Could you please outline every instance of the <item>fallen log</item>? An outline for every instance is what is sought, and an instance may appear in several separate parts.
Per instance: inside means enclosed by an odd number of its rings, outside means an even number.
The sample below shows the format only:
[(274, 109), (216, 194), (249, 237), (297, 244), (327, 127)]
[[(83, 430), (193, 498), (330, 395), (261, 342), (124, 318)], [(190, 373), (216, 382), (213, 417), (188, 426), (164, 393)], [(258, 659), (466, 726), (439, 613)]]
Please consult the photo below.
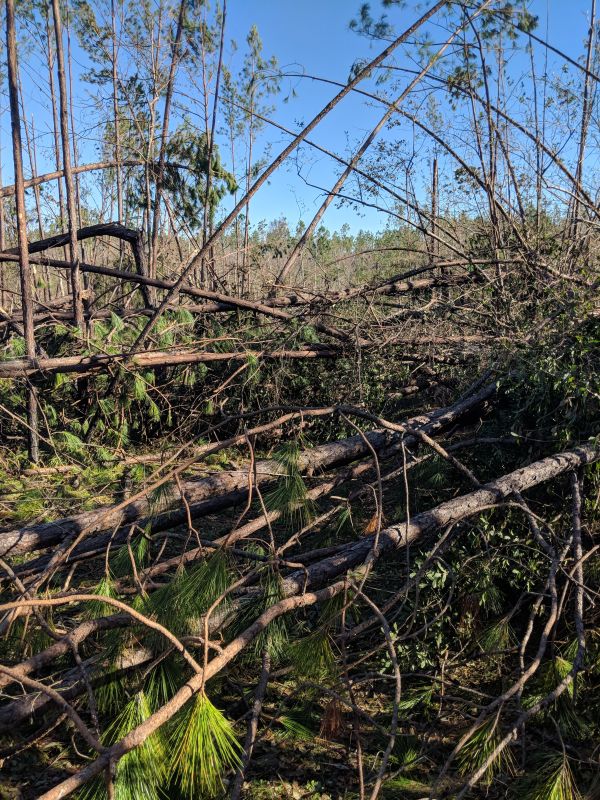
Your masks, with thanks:
[[(119, 239), (131, 244), (136, 266), (140, 267), (140, 274), (143, 274), (142, 266), (143, 260), (142, 236), (141, 232), (135, 229), (128, 228), (117, 222), (111, 222), (92, 225), (78, 229), (76, 234), (78, 242), (101, 236), (107, 236)], [(70, 240), (70, 234), (66, 232), (57, 234), (46, 238), (37, 240), (28, 244), (28, 250), (31, 254), (43, 252), (49, 249), (57, 248), (67, 245)], [(2, 253), (11, 254), (18, 254), (18, 248), (8, 248)], [(71, 262), (65, 262), (67, 266)]]
[(154, 368), (203, 363), (246, 361), (251, 358), (259, 360), (288, 360), (338, 357), (343, 352), (339, 349), (314, 346), (296, 350), (220, 352), (200, 351), (152, 351), (140, 353), (98, 354), (83, 356), (72, 356), (31, 359), (18, 359), (7, 361), (0, 361), (0, 378), (14, 379), (59, 373), (89, 374), (121, 363), (129, 367)]
[[(585, 443), (569, 451), (550, 456), (509, 473), (469, 493), (442, 503), (434, 508), (416, 515), (408, 521), (387, 527), (379, 533), (366, 536), (334, 555), (291, 574), (282, 580), (283, 600), (271, 607), (209, 663), (206, 673), (194, 676), (170, 703), (183, 705), (195, 687), (216, 674), (234, 658), (278, 615), (302, 606), (317, 602), (343, 590), (347, 583), (336, 579), (372, 559), (376, 561), (383, 553), (412, 545), (438, 530), (465, 520), (490, 508), (506, 502), (515, 492), (521, 493), (561, 475), (600, 460), (600, 443)], [(51, 707), (51, 699), (36, 692), (9, 702), (0, 709), (0, 733), (15, 725)], [(75, 683), (75, 670), (64, 677), (65, 697), (72, 699), (86, 690), (82, 680)], [(132, 658), (132, 666), (147, 662), (151, 656), (143, 649), (137, 652), (138, 660)], [(68, 603), (68, 598), (57, 598), (44, 602), (56, 605)], [(53, 646), (62, 652), (66, 645), (58, 643)], [(145, 739), (137, 736), (133, 747)], [(0, 610), (6, 610), (12, 604), (5, 604)], [(25, 605), (34, 605), (36, 601), (26, 601)], [(113, 624), (107, 621), (106, 628)], [(317, 589), (327, 584), (325, 589)]]
[(469, 493), (447, 501), (430, 510), (417, 514), (408, 521), (387, 527), (378, 534), (365, 536), (341, 553), (288, 576), (283, 582), (286, 596), (310, 588), (321, 586), (340, 575), (365, 563), (370, 556), (377, 539), (377, 552), (372, 554), (376, 558), (386, 551), (412, 545), (432, 532), (452, 525), (505, 502), (515, 493), (520, 493), (565, 473), (600, 460), (600, 443), (585, 443), (569, 451), (547, 457), (516, 470)]
[[(0, 557), (18, 555), (51, 546), (68, 537), (77, 535), (83, 531), (91, 533), (101, 530), (113, 530), (144, 518), (152, 511), (149, 502), (146, 497), (133, 501), (116, 512), (111, 511), (110, 506), (79, 514), (53, 522), (30, 526), (0, 534)], [(298, 461), (298, 469), (305, 473), (342, 466), (370, 454), (372, 448), (377, 452), (392, 442), (401, 438), (400, 434), (391, 435), (387, 430), (376, 430), (370, 432), (321, 445), (300, 454)], [(412, 427), (420, 429), (430, 435), (446, 428), (477, 408), (496, 393), (496, 383), (486, 385), (453, 405), (417, 417), (406, 422)], [(182, 485), (186, 502), (191, 506), (231, 492), (247, 492), (249, 472), (245, 469), (232, 472), (220, 473), (195, 481), (188, 481)], [(256, 463), (254, 481), (260, 485), (272, 481), (285, 472), (282, 464), (273, 458)], [(175, 486), (164, 493), (163, 502), (173, 504), (182, 502), (179, 488)]]
[[(455, 286), (480, 280), (478, 275), (468, 275), (407, 279), (403, 276), (397, 276), (375, 286), (365, 286), (315, 297), (299, 294), (264, 300), (250, 300), (199, 288), (183, 283), (179, 287), (179, 293), (207, 301), (203, 306), (193, 309), (194, 313), (224, 312), (238, 309), (252, 312), (289, 322), (295, 320), (296, 316), (280, 309), (285, 306), (292, 307), (332, 304), (359, 297), (374, 297), (378, 295), (394, 295), (437, 288)], [(114, 223), (81, 229), (78, 233), (84, 237), (102, 235), (114, 235), (132, 242), (138, 274), (81, 262), (79, 268), (81, 272), (106, 276), (138, 284), (144, 289), (151, 287), (171, 290), (177, 282), (146, 277), (143, 267), (143, 252), (137, 232)], [(311, 325), (319, 332), (342, 341), (351, 341), (353, 345), (368, 346), (370, 342), (316, 320), (312, 320)], [(36, 252), (61, 244), (66, 235), (61, 234), (30, 244), (30, 252)], [(43, 265), (69, 269), (72, 262), (55, 259), (34, 257), (30, 261)], [(0, 252), (0, 260), (17, 260), (18, 256), (11, 251)], [(154, 311), (145, 295), (147, 309), (140, 312)], [(61, 318), (70, 320), (72, 316), (68, 313)], [(421, 272), (420, 268), (411, 272)]]
[[(195, 521), (201, 518), (240, 504), (247, 500), (247, 491), (232, 491), (207, 500), (152, 517), (139, 520), (137, 525), (153, 534), (171, 530), (186, 524), (189, 518)], [(68, 569), (74, 562), (106, 555), (107, 546), (115, 548), (126, 542), (131, 526), (125, 526), (116, 530), (85, 538), (69, 555), (64, 566)], [(307, 491), (307, 501), (313, 502), (329, 494), (338, 486), (356, 478), (373, 469), (373, 460), (360, 461), (354, 466), (336, 472)], [(283, 515), (283, 511), (271, 511), (212, 541), (213, 546), (230, 546), (276, 521)], [(190, 563), (203, 556), (206, 545), (202, 544), (197, 548), (190, 550), (172, 559), (161, 562), (150, 570), (140, 572), (140, 579), (153, 578), (168, 571), (174, 566)], [(52, 556), (46, 554), (15, 566), (14, 571), (19, 578), (26, 578), (44, 571)], [(397, 440), (377, 453), (379, 460), (389, 459), (401, 450), (402, 442)], [(407, 437), (404, 441), (405, 446), (412, 443), (412, 437)]]
[[(410, 275), (431, 269), (430, 267), (411, 269), (407, 274), (397, 275), (384, 282), (331, 292), (313, 293), (302, 291), (295, 291), (284, 296), (255, 300), (247, 300), (182, 283), (178, 290), (181, 294), (213, 301), (206, 304), (205, 312), (226, 311), (237, 308), (266, 313), (278, 308), (307, 306), (339, 303), (362, 297), (387, 296), (444, 287), (456, 286), (481, 281), (479, 274), (467, 274), (454, 276), (419, 278), (410, 278)], [(169, 290), (175, 286), (176, 281), (149, 277), (140, 272), (137, 274), (113, 268), (82, 262), (80, 268), (82, 272), (109, 277), (146, 286)], [(33, 256), (30, 263), (65, 269), (70, 268), (72, 262), (54, 258)], [(18, 261), (17, 256), (10, 250), (0, 252), (0, 261)], [(64, 234), (52, 237), (52, 241), (62, 241)], [(35, 248), (40, 242), (33, 242), (29, 248)], [(46, 248), (30, 250), (34, 253)], [(107, 233), (98, 233), (94, 235), (110, 235)], [(102, 226), (91, 226), (96, 229)]]

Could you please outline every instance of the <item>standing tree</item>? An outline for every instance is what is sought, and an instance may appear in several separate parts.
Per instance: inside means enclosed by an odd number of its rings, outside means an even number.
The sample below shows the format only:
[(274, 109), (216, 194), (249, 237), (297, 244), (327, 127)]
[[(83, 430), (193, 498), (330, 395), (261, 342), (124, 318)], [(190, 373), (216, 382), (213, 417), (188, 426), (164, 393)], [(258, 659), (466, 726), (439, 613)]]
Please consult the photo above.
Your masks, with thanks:
[[(18, 88), (18, 68), (14, 0), (6, 0), (6, 29), (9, 99), (10, 105), (15, 185), (15, 197), (19, 254), (21, 298), (26, 354), (29, 359), (34, 360), (36, 353), (33, 318), (33, 305), (34, 301), (32, 273), (29, 258), (22, 152), (21, 129)], [(38, 412), (37, 394), (34, 386), (30, 384), (27, 391), (27, 422), (30, 460), (35, 463), (39, 458)]]
[(69, 250), (73, 314), (76, 327), (82, 332), (84, 331), (83, 305), (77, 236), (78, 225), (77, 220), (76, 199), (71, 162), (71, 154), (69, 130), (69, 112), (62, 32), (61, 14), (59, 0), (52, 0), (52, 5), (55, 35), (56, 57), (57, 62), (60, 104), (60, 122), (64, 175), (67, 205), (69, 238)]
[[(245, 180), (246, 192), (249, 193), (252, 181), (261, 167), (260, 162), (255, 161), (255, 146), (257, 136), (265, 124), (257, 118), (257, 114), (263, 116), (268, 115), (272, 109), (264, 102), (266, 97), (276, 94), (279, 90), (280, 80), (277, 74), (277, 58), (273, 56), (267, 60), (262, 56), (263, 46), (257, 27), (253, 24), (246, 40), (247, 50), (241, 74), (239, 95), (243, 100), (247, 128)], [(249, 271), (249, 258), (250, 200), (245, 204), (241, 282), (237, 290), (242, 295), (250, 289)]]

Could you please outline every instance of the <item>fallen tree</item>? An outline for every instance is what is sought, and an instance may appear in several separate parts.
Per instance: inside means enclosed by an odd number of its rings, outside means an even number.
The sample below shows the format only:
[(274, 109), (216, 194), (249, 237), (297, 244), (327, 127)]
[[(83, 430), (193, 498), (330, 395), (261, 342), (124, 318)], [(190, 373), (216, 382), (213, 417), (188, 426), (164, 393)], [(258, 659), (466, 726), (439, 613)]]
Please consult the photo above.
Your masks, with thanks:
[[(121, 503), (116, 508), (106, 507), (53, 522), (0, 533), (0, 557), (12, 556), (51, 546), (69, 537), (130, 525), (134, 520), (144, 525), (153, 521), (145, 518), (151, 510), (151, 503), (142, 491), (141, 496)], [(400, 442), (408, 437), (383, 430), (377, 430), (318, 446), (299, 455), (297, 468), (304, 473), (312, 473), (344, 465), (390, 446), (393, 440)], [(445, 409), (439, 409), (407, 421), (407, 425), (431, 435), (452, 425), (493, 397), (496, 391), (496, 384), (488, 384)], [(220, 495), (243, 492), (248, 490), (249, 473), (248, 468), (234, 472), (221, 472), (197, 481), (188, 481), (182, 486), (184, 499), (190, 507)], [(271, 482), (285, 473), (285, 466), (274, 458), (255, 463), (252, 474), (255, 485)], [(209, 453), (244, 442), (248, 434), (244, 433), (215, 445), (207, 445), (191, 460), (195, 463)], [(162, 501), (166, 504), (181, 503), (182, 493), (176, 484), (163, 493)], [(154, 523), (158, 529), (172, 525), (174, 520), (168, 516)], [(232, 494), (237, 502), (244, 495)], [(306, 417), (311, 413), (309, 409), (302, 413)]]
[[(490, 278), (483, 269), (473, 273), (416, 278), (411, 276), (432, 271), (431, 265), (417, 267), (383, 281), (338, 291), (312, 293), (306, 290), (297, 290), (281, 296), (252, 300), (197, 287), (185, 282), (178, 287), (178, 293), (208, 301), (203, 308), (205, 313), (228, 311), (237, 308), (289, 320), (285, 313), (275, 311), (282, 308), (312, 306), (321, 307), (361, 298), (374, 299), (380, 296), (400, 295), (440, 288), (447, 288), (481, 283)], [(95, 274), (148, 287), (169, 290), (175, 286), (175, 281), (149, 277), (139, 270), (137, 274), (110, 267), (81, 262), (79, 267), (83, 273)], [(83, 238), (100, 235), (113, 235), (130, 242), (139, 242), (135, 231), (111, 223), (78, 230)], [(54, 258), (33, 256), (30, 263), (59, 268), (70, 268), (71, 262)], [(30, 252), (35, 253), (56, 245), (47, 243), (62, 242), (67, 234), (61, 234), (30, 245)], [(441, 262), (435, 268), (460, 266), (469, 267), (471, 262), (454, 261)], [(14, 262), (19, 259), (10, 251), (1, 251), (0, 261)]]
[(284, 360), (326, 358), (334, 358), (340, 355), (340, 351), (326, 346), (290, 350), (223, 352), (197, 351), (186, 352), (166, 351), (108, 354), (101, 353), (85, 356), (70, 356), (24, 360), (0, 361), (0, 378), (25, 378), (34, 376), (60, 373), (89, 374), (122, 364), (130, 368), (154, 368), (203, 363), (234, 362), (244, 362), (250, 359), (263, 360)]
[[(19, 213), (20, 254), (0, 252), (0, 587), (0, 795), (55, 798), (76, 792), (87, 800), (228, 795), (249, 800), (276, 793), (370, 798), (386, 796), (513, 798), (592, 797), (598, 788), (598, 603), (599, 374), (597, 203), (589, 189), (590, 143), (597, 137), (596, 2), (592, 0), (586, 54), (572, 60), (533, 34), (536, 18), (501, 0), (470, 5), (436, 2), (401, 34), (389, 2), (365, 4), (350, 27), (381, 50), (354, 64), (346, 84), (297, 70), (283, 73), (265, 55), (256, 102), (243, 103), (235, 87), (248, 86), (250, 60), (226, 73), (228, 4), (207, 5), (197, 27), (188, 1), (171, 0), (147, 15), (150, 43), (167, 81), (159, 128), (155, 93), (142, 91), (150, 72), (145, 61), (130, 82), (127, 63), (145, 43), (118, 13), (96, 30), (94, 7), (72, 7), (74, 31), (113, 99), (114, 120), (86, 105), (110, 161), (36, 177), (36, 151), (11, 80), (15, 166), (25, 130), (33, 186), (62, 177), (69, 197), (68, 232), (63, 197), (34, 192), (40, 241), (30, 242), (36, 219)], [(256, 223), (253, 197), (296, 150), (296, 175), (324, 201), (309, 227)], [(317, 81), (334, 96), (305, 126), (284, 127), (263, 108), (280, 80)], [(340, 102), (352, 99), (372, 133), (348, 130), (347, 145), (361, 135), (360, 148), (344, 158), (309, 138)], [(342, 211), (385, 214), (385, 231), (333, 232), (317, 225), (332, 202)], [(45, 9), (34, 6), (28, 21), (48, 36), (49, 96), (54, 98), (52, 42)], [(1, 249), (13, 245), (12, 200), (0, 204)], [(80, 271), (78, 240), (114, 235), (119, 242), (100, 241)], [(335, 167), (331, 185), (320, 185), (324, 172), (303, 159), (313, 150)], [(102, 186), (90, 193), (71, 176), (102, 168)], [(64, 151), (77, 150), (77, 132), (60, 113)], [(7, 43), (12, 57), (19, 36), (7, 1)], [(282, 138), (273, 160), (256, 125)], [(523, 57), (531, 64), (517, 100), (512, 89)], [(0, 192), (26, 207), (22, 180)], [(48, 209), (60, 210), (60, 234), (48, 237)], [(436, 54), (429, 45), (441, 29), (449, 35)], [(61, 112), (65, 111), (65, 70), (59, 67)], [(48, 257), (69, 242), (70, 261)], [(115, 208), (121, 224), (77, 225), (111, 218)], [(177, 122), (168, 121), (171, 96), (177, 97)], [(187, 81), (201, 55), (201, 81)], [(575, 146), (560, 147), (566, 128)], [(51, 10), (60, 29), (60, 3)]]
[[(253, 642), (258, 635), (283, 614), (321, 602), (342, 592), (347, 585), (346, 580), (336, 580), (359, 566), (371, 566), (388, 550), (411, 546), (433, 532), (456, 524), (488, 509), (500, 506), (513, 497), (520, 499), (521, 493), (561, 475), (600, 460), (600, 445), (591, 442), (549, 457), (516, 470), (469, 493), (441, 504), (406, 521), (386, 528), (349, 545), (339, 553), (291, 574), (282, 583), (284, 599), (269, 608), (190, 678), (172, 699), (118, 742), (106, 749), (95, 761), (45, 794), (48, 799), (67, 796), (106, 768), (106, 764), (115, 762), (140, 745), (171, 718), (208, 680), (219, 672)], [(104, 626), (119, 625), (125, 621), (121, 615), (102, 622), (98, 621), (67, 635), (63, 641), (52, 646), (47, 653), (31, 660), (15, 672), (25, 681), (25, 675), (64, 652), (71, 639), (78, 637), (78, 642)], [(0, 728), (24, 718), (22, 709), (39, 711), (49, 706), (52, 699), (37, 692), (35, 696), (14, 701), (0, 710)], [(102, 599), (92, 595), (76, 595), (63, 598), (22, 600), (0, 605), (0, 611), (9, 611), (20, 606), (37, 608)], [(73, 684), (74, 677), (68, 679), (67, 696), (71, 699), (84, 690), (81, 680)]]

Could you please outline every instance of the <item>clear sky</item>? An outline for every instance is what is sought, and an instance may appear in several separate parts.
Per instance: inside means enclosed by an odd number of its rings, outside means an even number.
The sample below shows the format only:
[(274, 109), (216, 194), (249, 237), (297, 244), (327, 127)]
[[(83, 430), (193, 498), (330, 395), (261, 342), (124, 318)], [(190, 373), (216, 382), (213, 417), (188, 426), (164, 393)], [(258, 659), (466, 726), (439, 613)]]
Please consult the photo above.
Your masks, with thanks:
[[(237, 40), (241, 50), (231, 63), (233, 67), (239, 62), (245, 38), (252, 24), (257, 24), (263, 43), (265, 56), (276, 55), (283, 73), (302, 72), (346, 82), (353, 62), (359, 57), (372, 58), (382, 46), (379, 42), (372, 43), (349, 30), (349, 22), (356, 14), (361, 0), (228, 0), (227, 40)], [(253, 203), (253, 220), (287, 217), (292, 229), (300, 219), (308, 221), (323, 199), (323, 192), (316, 188), (330, 186), (336, 178), (336, 166), (325, 155), (315, 155), (313, 150), (309, 162), (298, 167), (293, 160), (279, 171), (260, 192)], [(588, 27), (590, 0), (531, 0), (530, 10), (541, 18), (537, 33), (577, 59), (581, 54)], [(382, 111), (351, 95), (313, 132), (314, 141), (343, 155), (348, 155), (373, 127)], [(51, 121), (43, 68), (32, 51), (21, 59), (25, 105), (35, 122), (39, 173), (52, 169), (50, 131)], [(337, 92), (335, 88), (303, 78), (285, 78), (273, 115), (278, 122), (294, 130), (307, 121)], [(83, 132), (81, 161), (96, 161), (94, 141), (95, 132), (90, 123), (88, 89), (76, 79), (87, 66), (85, 54), (74, 44), (76, 115), (77, 131)], [(324, 221), (331, 229), (347, 223), (353, 231), (362, 227), (372, 229), (384, 227), (387, 217), (376, 211), (367, 209), (359, 214), (347, 208), (337, 209), (332, 205)], [(404, 8), (394, 7), (389, 11), (390, 20), (399, 32), (416, 18), (415, 2), (407, 2)], [(1, 121), (4, 183), (11, 181), (8, 115), (5, 111)], [(270, 128), (262, 135), (261, 145), (270, 140), (272, 157), (289, 141), (289, 137)], [(429, 26), (431, 40), (443, 42), (448, 32), (434, 23)], [(379, 0), (372, 0), (373, 13), (380, 11)], [(430, 6), (420, 3), (417, 14)], [(550, 67), (558, 70), (558, 63), (553, 59)], [(404, 57), (410, 65), (409, 47)], [(3, 108), (7, 109), (7, 100), (4, 94)]]
[[(300, 71), (345, 82), (352, 64), (358, 57), (373, 58), (381, 48), (381, 42), (369, 42), (349, 29), (349, 22), (356, 15), (361, 2), (356, 0), (231, 0), (228, 4), (231, 23), (229, 35), (241, 42), (252, 23), (257, 25), (263, 41), (265, 54), (276, 54), (284, 70)], [(530, 12), (539, 16), (538, 35), (576, 59), (582, 54), (589, 23), (590, 0), (534, 0), (529, 5)], [(293, 224), (300, 218), (309, 219), (323, 200), (323, 194), (304, 185), (293, 169), (281, 169), (268, 190), (261, 192), (255, 203), (255, 214), (270, 220), (283, 210)], [(347, 98), (325, 124), (321, 125), (313, 138), (327, 148), (348, 153), (343, 143), (357, 143), (371, 131), (381, 113), (380, 109), (366, 108), (362, 101)], [(294, 84), (298, 97), (277, 109), (276, 120), (291, 126), (294, 120), (308, 121), (335, 92), (335, 87), (324, 86), (305, 79), (297, 79)], [(332, 229), (346, 222), (353, 230), (360, 227), (377, 228), (385, 225), (385, 216), (375, 210), (364, 209), (357, 218), (346, 207), (338, 211), (332, 204), (324, 221)], [(399, 33), (416, 19), (415, 2), (407, 2), (404, 8), (389, 8), (388, 15)], [(327, 186), (336, 180), (330, 160), (323, 155), (308, 175), (315, 184)], [(431, 3), (419, 3), (417, 13), (422, 13)], [(381, 5), (375, 0), (371, 4), (374, 16)], [(443, 42), (447, 35), (446, 29), (441, 28), (439, 41)], [(431, 25), (432, 38), (437, 26)]]

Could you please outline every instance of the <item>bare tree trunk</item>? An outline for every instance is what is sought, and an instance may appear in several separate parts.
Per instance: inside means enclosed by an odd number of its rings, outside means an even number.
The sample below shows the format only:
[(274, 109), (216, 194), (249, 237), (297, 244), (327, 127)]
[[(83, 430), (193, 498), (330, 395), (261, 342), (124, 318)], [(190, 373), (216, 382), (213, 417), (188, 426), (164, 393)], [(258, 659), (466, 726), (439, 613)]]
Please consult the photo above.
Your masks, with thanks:
[[(214, 149), (214, 138), (215, 136), (220, 85), (223, 61), (225, 27), (226, 23), (227, 4), (227, 0), (223, 0), (223, 6), (221, 16), (221, 22), (219, 52), (217, 68), (211, 126), (208, 143), (208, 152), (206, 186), (206, 192), (204, 206), (204, 222), (205, 236), (212, 235), (213, 227), (213, 213), (210, 207), (211, 177), (212, 160)], [(211, 266), (211, 272), (215, 272), (214, 247), (211, 247), (209, 253), (209, 262)], [(214, 273), (213, 285), (212, 289), (217, 290), (217, 277)]]
[(156, 276), (156, 267), (157, 249), (160, 221), (160, 203), (166, 156), (166, 149), (175, 77), (179, 56), (186, 6), (186, 0), (181, 0), (178, 16), (176, 33), (173, 45), (166, 92), (159, 155), (155, 185), (155, 193), (152, 224), (151, 267), (151, 278)]
[[(29, 262), (27, 234), (27, 222), (25, 200), (18, 88), (18, 71), (16, 41), (14, 0), (6, 0), (6, 24), (8, 77), (15, 183), (15, 196), (20, 264), (21, 297), (26, 350), (29, 359), (35, 359), (35, 342), (33, 320), (33, 293), (31, 267)], [(31, 384), (28, 389), (28, 427), (29, 457), (35, 464), (39, 459), (39, 441), (37, 400), (35, 388)]]
[[(34, 161), (31, 138), (26, 119), (26, 115), (21, 83), (19, 79), (19, 89), (21, 109), (21, 118), (23, 121), (23, 126), (25, 133), (25, 138), (31, 176), (34, 180), (37, 175)], [(39, 238), (43, 240), (44, 234), (41, 207), (40, 190), (38, 185), (34, 189), (34, 195), (38, 225)]]
[[(60, 147), (59, 120), (54, 77), (54, 60), (52, 50), (52, 46), (50, 20), (46, 10), (46, 25), (48, 56), (48, 64), (47, 62), (52, 109), (53, 125), (53, 136), (56, 170), (62, 170)], [(58, 183), (59, 205), (60, 217), (59, 224), (59, 228), (62, 229), (65, 223), (67, 217), (62, 184), (60, 180)]]
[(248, 267), (249, 241), (249, 221), (250, 191), (252, 176), (253, 143), (254, 137), (254, 94), (251, 95), (249, 111), (250, 115), (248, 153), (246, 176), (246, 194), (248, 198), (245, 206), (244, 225), (243, 243), (242, 264), (242, 271), (240, 285), (240, 296), (244, 296), (245, 291), (249, 288)]
[[(439, 228), (438, 224), (439, 212), (439, 187), (438, 164), (437, 156), (434, 155), (432, 167), (431, 210), (429, 251), (432, 265), (439, 263)], [(443, 264), (439, 264), (438, 272), (441, 281), (445, 281), (447, 270)], [(449, 297), (449, 287), (441, 286), (441, 296), (444, 301), (447, 301)]]
[[(30, 171), (32, 179), (36, 179), (37, 173), (32, 142), (33, 132), (30, 136), (30, 134), (27, 122), (21, 82), (19, 79), (19, 88), (21, 108), (21, 116), (25, 133), (26, 144)], [(38, 232), (40, 240), (44, 238), (43, 218), (42, 217), (40, 191), (39, 186), (34, 187), (34, 195), (37, 219), (38, 223)], [(45, 284), (43, 295), (48, 300), (49, 275), (48, 266), (40, 268), (44, 276)], [(38, 285), (39, 275), (35, 266), (30, 265), (34, 286)], [(32, 128), (33, 126), (33, 116), (32, 118)]]
[[(432, 167), (431, 212), (430, 229), (431, 233), (430, 242), (430, 250), (432, 262), (435, 263), (439, 255), (439, 242), (437, 238), (437, 222), (439, 210), (438, 205), (438, 162), (437, 157), (434, 157)], [(444, 275), (444, 267), (440, 267), (440, 276)]]
[(586, 70), (583, 89), (582, 115), (576, 172), (576, 184), (571, 219), (571, 240), (576, 243), (578, 232), (578, 219), (580, 211), (580, 190), (582, 181), (588, 130), (591, 113), (590, 97), (591, 81), (590, 73), (592, 62), (594, 46), (596, 19), (596, 0), (591, 0), (590, 23), (588, 35), (586, 59)]
[[(18, 89), (20, 97), (20, 107), (21, 109), (20, 116), (23, 122), (30, 171), (32, 179), (36, 178), (37, 174), (33, 155), (31, 139), (26, 119), (26, 114), (20, 77), (18, 75)], [(40, 240), (44, 237), (39, 186), (34, 187), (34, 196), (38, 226), (38, 231)], [(37, 282), (37, 271), (36, 266), (30, 266), (33, 284), (35, 286)], [(48, 272), (47, 267), (45, 272)]]
[[(53, 127), (53, 141), (56, 170), (62, 170), (61, 152), (60, 143), (58, 110), (54, 77), (54, 60), (52, 46), (51, 26), (47, 6), (44, 6), (44, 11), (46, 23), (47, 57), (47, 64), (52, 111)], [(58, 228), (63, 231), (67, 217), (62, 181), (58, 180), (59, 215)], [(61, 272), (59, 279), (58, 292), (60, 294), (65, 292), (63, 281), (64, 277)], [(67, 260), (68, 256), (67, 248), (65, 246), (64, 251), (64, 259)], [(68, 275), (66, 275), (66, 282), (68, 285)]]
[(123, 224), (123, 190), (121, 170), (121, 142), (119, 118), (118, 93), (117, 64), (116, 16), (115, 4), (115, 0), (111, 0), (111, 15), (112, 49), (111, 57), (112, 63), (113, 112), (114, 126), (114, 156), (116, 167), (117, 207), (117, 221)]
[(69, 253), (71, 264), (71, 285), (73, 301), (73, 309), (76, 326), (82, 331), (84, 330), (84, 321), (77, 238), (77, 223), (76, 202), (71, 161), (68, 116), (68, 104), (62, 35), (62, 29), (59, 0), (52, 0), (52, 4), (55, 32), (60, 102), (60, 120), (63, 162), (64, 167), (69, 229), (70, 236)]
[[(5, 233), (4, 204), (4, 199), (0, 195), (0, 251), (2, 251), (6, 248)], [(5, 307), (5, 291), (4, 268), (0, 267), (0, 306)], [(2, 186), (2, 161), (0, 158), (0, 190)], [(1, 124), (0, 126), (0, 132), (1, 130)]]
[[(73, 79), (70, 24), (69, 7), (67, 2), (66, 9), (66, 23), (65, 27), (67, 42), (67, 62), (68, 94), (70, 127), (73, 161), (73, 168), (72, 173), (74, 178), (75, 200), (75, 205), (77, 213), (77, 227), (82, 228), (83, 222), (81, 207), (80, 186), (80, 179), (78, 169), (78, 152), (73, 105)], [(80, 249), (83, 260), (86, 260), (85, 246), (81, 244)], [(87, 289), (87, 279), (85, 275), (82, 278), (83, 287)], [(82, 304), (86, 305), (85, 298)]]
[[(156, 124), (156, 108), (159, 98), (159, 73), (160, 34), (162, 22), (162, 12), (163, 8), (161, 3), (158, 10), (157, 33), (156, 40), (153, 32), (151, 44), (152, 54), (152, 87), (153, 93), (149, 105), (149, 114), (150, 118), (148, 130), (148, 136), (146, 152), (145, 173), (146, 204), (143, 214), (143, 228), (146, 232), (148, 251), (147, 263), (148, 267), (148, 277), (155, 278), (155, 262), (152, 250), (152, 230), (151, 226), (152, 214), (151, 165), (154, 161), (154, 140)], [(142, 137), (144, 132), (140, 131)]]
[[(35, 130), (34, 117), (32, 114), (31, 123), (31, 163), (32, 175), (37, 175), (37, 162), (36, 139)], [(51, 288), (50, 271), (47, 265), (42, 268), (45, 285), (45, 294), (47, 301), (51, 301)], [(39, 223), (40, 234), (43, 234), (44, 229), (43, 222), (43, 217), (41, 209), (41, 203), (40, 192), (38, 188), (36, 201)]]

